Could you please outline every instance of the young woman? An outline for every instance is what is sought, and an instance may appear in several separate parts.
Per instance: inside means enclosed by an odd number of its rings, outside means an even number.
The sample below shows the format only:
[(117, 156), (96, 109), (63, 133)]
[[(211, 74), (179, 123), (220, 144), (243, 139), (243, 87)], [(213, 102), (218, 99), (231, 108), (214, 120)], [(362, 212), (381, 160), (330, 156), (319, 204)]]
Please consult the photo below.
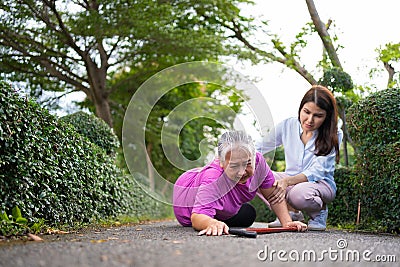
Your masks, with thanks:
[[(268, 201), (279, 191), (273, 187), (275, 179), (261, 154), (256, 151), (251, 137), (241, 131), (234, 131), (223, 134), (218, 143), (218, 157), (205, 167), (187, 171), (179, 177), (174, 186), (173, 206), (175, 215), (180, 224), (184, 226), (191, 226), (201, 234), (216, 235), (228, 234), (229, 227), (247, 227), (254, 223), (256, 215), (254, 207), (247, 203), (254, 198), (258, 190)], [(293, 222), (288, 212), (286, 201), (271, 203), (271, 207), (284, 226), (295, 226), (300, 231), (305, 231), (307, 226), (300, 222)]]
[[(274, 184), (280, 192), (271, 198), (270, 203), (273, 204), (285, 198), (289, 206), (291, 217), (301, 221), (305, 219), (301, 212), (306, 212), (311, 218), (308, 224), (308, 230), (325, 230), (328, 213), (327, 204), (333, 201), (336, 193), (336, 185), (334, 179), (335, 162), (339, 162), (339, 147), (343, 134), (338, 127), (338, 115), (335, 98), (329, 90), (322, 86), (316, 85), (306, 92), (300, 104), (297, 118), (288, 118), (277, 125), (272, 133), (257, 144), (257, 150), (263, 153), (270, 152), (283, 144), (285, 155), (286, 169), (284, 173), (274, 173), (276, 181)], [(275, 222), (268, 225), (271, 227), (277, 227), (281, 225), (279, 217)]]

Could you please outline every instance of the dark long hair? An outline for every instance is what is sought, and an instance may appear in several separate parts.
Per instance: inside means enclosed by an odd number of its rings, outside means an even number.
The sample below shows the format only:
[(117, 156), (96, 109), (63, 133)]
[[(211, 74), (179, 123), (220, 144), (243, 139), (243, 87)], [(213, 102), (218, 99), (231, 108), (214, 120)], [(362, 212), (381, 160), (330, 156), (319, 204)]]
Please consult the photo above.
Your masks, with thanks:
[(338, 112), (337, 108), (336, 101), (331, 91), (325, 87), (320, 85), (313, 85), (306, 93), (303, 98), (300, 105), (298, 113), (299, 119), (300, 121), (300, 113), (304, 105), (309, 102), (313, 102), (320, 108), (326, 111), (326, 117), (322, 125), (318, 129), (318, 136), (315, 142), (315, 148), (316, 152), (315, 155), (320, 156), (327, 156), (335, 147), (336, 153), (336, 162), (339, 162), (340, 155), (339, 154), (338, 129), (337, 125), (338, 123)]

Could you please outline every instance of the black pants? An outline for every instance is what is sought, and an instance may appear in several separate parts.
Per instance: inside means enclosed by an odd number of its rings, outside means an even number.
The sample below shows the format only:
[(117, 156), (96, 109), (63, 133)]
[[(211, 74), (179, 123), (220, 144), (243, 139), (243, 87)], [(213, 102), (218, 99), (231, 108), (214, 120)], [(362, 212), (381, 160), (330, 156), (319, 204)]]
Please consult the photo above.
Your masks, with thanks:
[(244, 203), (241, 207), (237, 214), (230, 218), (224, 221), (229, 227), (247, 227), (251, 226), (254, 222), (256, 218), (256, 211), (254, 207), (250, 204), (248, 203)]

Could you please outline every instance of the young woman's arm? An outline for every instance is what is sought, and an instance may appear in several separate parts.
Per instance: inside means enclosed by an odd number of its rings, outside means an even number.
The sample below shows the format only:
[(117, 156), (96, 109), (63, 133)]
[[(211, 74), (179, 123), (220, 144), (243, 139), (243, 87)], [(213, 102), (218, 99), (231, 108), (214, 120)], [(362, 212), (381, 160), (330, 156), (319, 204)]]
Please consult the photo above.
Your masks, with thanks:
[(308, 181), (307, 177), (302, 173), (301, 173), (294, 176), (289, 176), (279, 180), (275, 180), (273, 187), (275, 188), (273, 193), (270, 198), (269, 201), (270, 204), (275, 204), (281, 202), (285, 199), (286, 192), (286, 188), (289, 186), (295, 185), (299, 183), (306, 182)]

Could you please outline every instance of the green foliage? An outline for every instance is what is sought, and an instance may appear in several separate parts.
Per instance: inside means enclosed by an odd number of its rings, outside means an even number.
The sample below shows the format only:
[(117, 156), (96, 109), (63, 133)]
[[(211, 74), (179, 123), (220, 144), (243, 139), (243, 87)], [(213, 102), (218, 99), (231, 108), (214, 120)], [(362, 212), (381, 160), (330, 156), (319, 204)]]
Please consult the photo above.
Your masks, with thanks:
[[(185, 158), (192, 160), (196, 160), (200, 158), (202, 151), (205, 155), (213, 151), (218, 137), (224, 129), (232, 128), (233, 122), (235, 118), (225, 109), (227, 104), (237, 114), (244, 99), (236, 99), (233, 101), (228, 101), (238, 95), (232, 88), (212, 84), (202, 85), (198, 83), (192, 83), (183, 85), (172, 90), (166, 94), (157, 102), (149, 116), (146, 127), (146, 142), (149, 148), (151, 145), (150, 155), (155, 167), (159, 173), (173, 183), (181, 173), (182, 175), (182, 170), (174, 166), (164, 154), (163, 150), (168, 148), (169, 145), (175, 146), (176, 144), (161, 143), (161, 131), (164, 124), (164, 120), (174, 108), (181, 104), (194, 99), (199, 103), (201, 98), (210, 97), (214, 94), (218, 94), (218, 98), (213, 98), (214, 102), (213, 105), (203, 105), (192, 102), (191, 106), (180, 116), (185, 117), (190, 114), (192, 119), (186, 123), (184, 118), (182, 118), (182, 128), (179, 134), (179, 148)], [(208, 113), (209, 117), (198, 116), (198, 115)], [(207, 140), (203, 146), (201, 148), (201, 141)]]
[(341, 69), (336, 67), (332, 67), (324, 70), (323, 77), (321, 78), (319, 82), (320, 84), (325, 86), (334, 92), (338, 92), (345, 93), (353, 89), (353, 83), (350, 75), (345, 72)]
[(384, 48), (377, 49), (377, 50), (379, 53), (379, 58), (382, 62), (387, 63), (396, 62), (400, 61), (400, 43), (395, 44), (389, 43), (387, 44), (386, 44)]
[(348, 225), (355, 224), (357, 216), (357, 212), (358, 202), (361, 190), (359, 184), (357, 184), (356, 179), (355, 173), (353, 168), (343, 167), (338, 167), (335, 171), (334, 175), (337, 188), (336, 196), (333, 202), (329, 206), (329, 210), (328, 223), (333, 226)]
[[(22, 98), (6, 83), (0, 81), (0, 200), (1, 205), (0, 210), (3, 214), (13, 207), (18, 206), (31, 223), (39, 223), (34, 227), (39, 228), (44, 219), (49, 225), (64, 224), (72, 225), (77, 222), (87, 222), (127, 214), (137, 215), (143, 213), (154, 215), (163, 213), (166, 207), (156, 202), (141, 191), (134, 182), (133, 178), (122, 176), (120, 171), (115, 165), (114, 158), (106, 154), (104, 150), (76, 132), (73, 126), (59, 120), (32, 100)], [(20, 217), (18, 211), (14, 211), (13, 216)]]
[(370, 73), (371, 79), (375, 76), (381, 76), (383, 71), (387, 76), (387, 71), (392, 68), (393, 74), (392, 72), (393, 77), (389, 77), (387, 88), (398, 88), (400, 85), (400, 73), (398, 69), (400, 61), (400, 43), (388, 43), (383, 47), (376, 49), (378, 55), (376, 59), (381, 65), (382, 62), (385, 68), (375, 68), (371, 69)]
[[(153, 107), (146, 121), (145, 134), (147, 151), (151, 158), (152, 163), (162, 177), (166, 177), (169, 181), (174, 182), (183, 171), (175, 167), (165, 155), (164, 151), (169, 144), (165, 143), (161, 145), (161, 132), (166, 123), (166, 118), (175, 108), (192, 100), (190, 107), (182, 116), (187, 116), (191, 113), (193, 119), (187, 122), (182, 117), (182, 128), (179, 132), (179, 148), (182, 153), (187, 159), (194, 160), (199, 158), (201, 154), (199, 146), (202, 140), (207, 140), (207, 147), (202, 147), (203, 150), (212, 151), (215, 146), (217, 138), (223, 127), (228, 128), (232, 128), (234, 117), (227, 115), (227, 105), (234, 112), (239, 113), (243, 99), (237, 92), (228, 86), (220, 86), (227, 83), (221, 80), (221, 83), (217, 84), (210, 83), (206, 84), (194, 83), (185, 84), (172, 89), (162, 96)], [(137, 75), (138, 69), (137, 68), (128, 73), (124, 73), (112, 80), (113, 86), (117, 86), (122, 89), (109, 96), (113, 103), (119, 103), (118, 106), (112, 106), (113, 112), (114, 129), (121, 141), (121, 134), (125, 112), (131, 98), (132, 90), (136, 91), (140, 83), (151, 77), (145, 76)], [(147, 164), (141, 157), (130, 157), (130, 161), (135, 161), (135, 164)], [(204, 105), (203, 99), (210, 97), (214, 101), (212, 105)], [(158, 69), (154, 68), (147, 68), (149, 74), (155, 74)], [(210, 114), (207, 118), (199, 115), (206, 113)], [(218, 78), (223, 77), (222, 73)], [(168, 64), (163, 64), (164, 68)], [(142, 73), (144, 69), (138, 71)], [(219, 120), (216, 118), (225, 118)]]
[(112, 180), (118, 175), (118, 171), (114, 166), (112, 158), (108, 157), (101, 148), (93, 144), (77, 133), (73, 127), (60, 121), (46, 110), (39, 107), (34, 101), (27, 99), (21, 99), (6, 83), (1, 83), (1, 136), (0, 141), (2, 151), (0, 161), (1, 174), (0, 197), (2, 205), (1, 211), (18, 205), (24, 211), (28, 218), (43, 218), (51, 222), (69, 223), (75, 221), (88, 221), (101, 215), (107, 215), (110, 211), (106, 204), (111, 199), (111, 192)]
[(81, 111), (73, 114), (62, 117), (60, 120), (73, 125), (78, 133), (86, 137), (93, 143), (105, 150), (108, 155), (115, 155), (116, 151), (120, 145), (117, 136), (114, 134), (113, 129), (108, 126), (104, 121), (93, 115)]
[(349, 131), (354, 141), (357, 145), (357, 149), (361, 152), (368, 151), (373, 147), (380, 146), (396, 142), (400, 140), (400, 89), (387, 89), (373, 94), (354, 105), (348, 110), (348, 119), (350, 123), (349, 127)]
[(27, 225), (28, 221), (26, 218), (22, 217), (21, 211), (18, 207), (14, 207), (12, 210), (12, 215), (7, 215), (7, 214), (4, 210), (0, 215), (0, 225), (1, 223), (0, 230), (0, 234), (5, 236), (10, 234), (14, 235), (19, 234), (23, 232), (25, 232), (28, 227)]
[(348, 112), (349, 131), (356, 145), (356, 181), (361, 188), (361, 194), (362, 220), (367, 223), (374, 222), (384, 228), (389, 232), (395, 231), (400, 233), (400, 212), (398, 208), (400, 204), (399, 186), (400, 182), (400, 89), (387, 89), (373, 94), (351, 107)]
[(282, 145), (274, 150), (264, 155), (264, 157), (268, 165), (270, 166), (271, 170), (278, 172), (284, 172), (286, 168), (285, 155), (284, 149)]
[(256, 210), (256, 221), (259, 222), (263, 222), (267, 223), (272, 221), (275, 220), (276, 216), (274, 212), (271, 210), (269, 208), (263, 200), (262, 200), (257, 196), (252, 200), (251, 199), (250, 204), (253, 205)]
[[(59, 0), (55, 6), (54, 1), (42, 1), (38, 2), (27, 0), (17, 2), (13, 0), (3, 0), (0, 4), (0, 47), (2, 75), (13, 81), (21, 81), (28, 82), (30, 91), (36, 98), (44, 91), (56, 91), (60, 92), (83, 91), (89, 95), (105, 96), (114, 91), (119, 91), (121, 87), (113, 87), (109, 79), (129, 68), (143, 71), (138, 76), (147, 76), (150, 66), (169, 66), (183, 62), (202, 60), (217, 60), (219, 56), (240, 54), (233, 42), (225, 42), (227, 34), (227, 26), (232, 27), (235, 20), (236, 25), (245, 25), (249, 20), (240, 15), (239, 4), (252, 2), (247, 0), (228, 0), (212, 1), (208, 0), (188, 1), (121, 0), (83, 1)], [(89, 101), (97, 101), (96, 96)], [(133, 88), (129, 88), (131, 95)], [(133, 81), (136, 77), (130, 77)]]

